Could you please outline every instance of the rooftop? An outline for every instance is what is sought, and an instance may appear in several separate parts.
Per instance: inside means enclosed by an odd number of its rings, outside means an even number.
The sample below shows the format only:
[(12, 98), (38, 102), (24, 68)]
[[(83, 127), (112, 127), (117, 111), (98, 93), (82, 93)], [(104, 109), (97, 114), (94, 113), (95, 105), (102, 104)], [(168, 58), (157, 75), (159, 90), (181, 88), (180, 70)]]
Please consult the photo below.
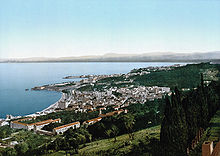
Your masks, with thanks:
[(88, 123), (93, 121), (97, 121), (103, 119), (100, 117), (99, 117), (85, 121)]
[(63, 128), (68, 127), (74, 125), (79, 124), (81, 123), (77, 121), (77, 122), (72, 123), (64, 125), (54, 128), (54, 130), (62, 129)]

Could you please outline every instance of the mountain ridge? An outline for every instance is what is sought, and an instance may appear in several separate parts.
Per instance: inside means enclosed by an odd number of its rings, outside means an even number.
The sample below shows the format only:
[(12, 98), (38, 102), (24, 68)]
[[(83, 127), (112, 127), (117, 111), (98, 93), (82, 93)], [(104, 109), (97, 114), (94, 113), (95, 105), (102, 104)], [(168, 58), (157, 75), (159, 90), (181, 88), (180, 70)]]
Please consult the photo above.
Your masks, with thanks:
[(0, 59), (1, 64), (2, 62), (6, 63), (6, 62), (10, 63), (17, 62), (160, 62), (158, 61), (164, 62), (168, 61), (169, 62), (173, 62), (177, 61), (181, 62), (198, 61), (205, 61), (220, 60), (220, 51), (215, 51), (211, 52), (207, 52), (189, 53), (182, 53), (168, 52), (164, 53), (156, 52), (152, 53), (132, 54), (125, 54), (111, 53), (107, 53), (103, 55), (90, 55), (82, 56), (62, 57), (38, 57), (22, 58), (18, 58)]

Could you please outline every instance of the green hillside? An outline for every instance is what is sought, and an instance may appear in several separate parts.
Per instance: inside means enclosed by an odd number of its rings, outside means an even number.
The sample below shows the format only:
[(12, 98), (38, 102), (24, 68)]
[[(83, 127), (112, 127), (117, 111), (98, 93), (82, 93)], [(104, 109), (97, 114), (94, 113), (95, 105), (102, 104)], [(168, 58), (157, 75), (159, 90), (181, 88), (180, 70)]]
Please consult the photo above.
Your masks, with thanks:
[[(150, 152), (151, 150), (150, 145), (151, 141), (149, 140), (159, 139), (160, 130), (160, 126), (156, 126), (154, 127), (153, 127), (141, 130), (134, 133), (134, 140), (130, 140), (128, 134), (122, 135), (117, 137), (116, 142), (114, 142), (114, 138), (109, 139), (105, 139), (96, 141), (82, 145), (81, 146), (79, 150), (79, 153), (74, 155), (81, 155), (85, 156), (87, 155), (89, 156), (94, 155), (92, 156), (99, 155), (126, 155), (128, 154), (133, 155), (133, 153), (131, 153), (135, 151), (138, 152), (144, 152), (141, 154), (148, 154), (147, 149), (137, 149), (142, 144), (147, 147)], [(65, 155), (65, 151), (58, 151), (60, 152), (53, 153), (48, 156), (60, 156)], [(138, 151), (140, 150), (146, 150), (144, 151)]]

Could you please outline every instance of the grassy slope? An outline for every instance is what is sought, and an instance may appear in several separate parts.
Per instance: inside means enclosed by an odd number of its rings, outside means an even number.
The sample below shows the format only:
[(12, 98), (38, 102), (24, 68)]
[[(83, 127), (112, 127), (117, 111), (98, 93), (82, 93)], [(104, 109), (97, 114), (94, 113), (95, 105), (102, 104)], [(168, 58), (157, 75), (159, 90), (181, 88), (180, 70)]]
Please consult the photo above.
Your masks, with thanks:
[[(130, 141), (129, 137), (127, 134), (123, 135), (117, 137), (117, 141), (115, 143), (113, 138), (109, 139), (105, 139), (85, 144), (85, 146), (82, 145), (79, 151), (79, 154), (77, 155), (84, 155), (82, 156), (90, 155), (94, 155), (92, 156), (99, 155), (100, 155), (100, 152), (103, 151), (103, 152), (111, 150), (115, 150), (121, 153), (125, 154), (130, 152), (132, 147), (132, 144), (136, 143), (138, 140), (145, 139), (147, 135), (150, 138), (154, 137), (159, 138), (160, 130), (160, 126), (156, 126), (150, 128), (141, 130), (134, 133), (134, 140)], [(60, 151), (49, 155), (52, 156), (58, 156), (65, 155), (65, 153), (64, 151)], [(99, 154), (98, 153), (99, 151)]]
[(214, 146), (218, 141), (219, 139), (220, 141), (220, 110), (217, 111), (217, 112), (211, 120), (210, 123), (210, 127), (207, 128), (201, 140), (197, 146), (194, 151), (191, 152), (191, 156), (200, 156), (201, 154), (201, 147), (203, 142), (206, 141), (212, 141), (214, 142)]

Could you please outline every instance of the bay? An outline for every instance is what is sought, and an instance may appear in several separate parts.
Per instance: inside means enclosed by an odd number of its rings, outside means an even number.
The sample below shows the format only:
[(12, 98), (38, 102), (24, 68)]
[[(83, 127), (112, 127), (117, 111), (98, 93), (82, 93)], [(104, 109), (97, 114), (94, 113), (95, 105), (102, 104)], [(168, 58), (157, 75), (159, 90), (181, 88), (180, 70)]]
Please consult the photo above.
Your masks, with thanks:
[(40, 85), (50, 84), (69, 81), (73, 81), (75, 79), (62, 79), (63, 77), (71, 75), (81, 75), (96, 74), (94, 75), (102, 74), (127, 73), (131, 70), (135, 68), (139, 68), (153, 66), (164, 66), (176, 64), (183, 64), (185, 63), (153, 62), (137, 62), (133, 63), (129, 62), (125, 62), (121, 63), (117, 62), (102, 62), (104, 63), (96, 62), (91, 62), (85, 63), (81, 62), (79, 63), (0, 63), (0, 118), (5, 118), (6, 114), (10, 114), (15, 116), (20, 115), (25, 115), (33, 113), (40, 111), (59, 100), (61, 96), (61, 93), (49, 91), (25, 91), (25, 89), (30, 89), (36, 86), (42, 86)]

